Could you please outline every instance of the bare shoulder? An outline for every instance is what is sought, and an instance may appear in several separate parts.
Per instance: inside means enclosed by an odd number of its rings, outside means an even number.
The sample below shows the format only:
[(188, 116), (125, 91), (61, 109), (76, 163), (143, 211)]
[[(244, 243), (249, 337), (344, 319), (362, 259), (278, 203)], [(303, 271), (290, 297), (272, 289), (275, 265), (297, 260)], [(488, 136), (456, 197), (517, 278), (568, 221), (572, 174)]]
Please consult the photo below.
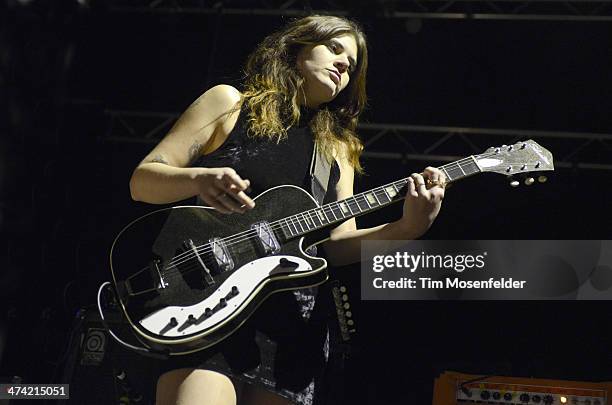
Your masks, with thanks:
[(200, 135), (206, 138), (210, 137), (216, 130), (239, 104), (242, 98), (240, 92), (232, 86), (223, 84), (210, 88), (195, 100), (180, 117), (171, 132), (196, 132)]
[(188, 109), (199, 109), (204, 108), (216, 110), (219, 112), (226, 112), (228, 111), (241, 101), (241, 93), (233, 86), (225, 84), (219, 84), (209, 89), (194, 101)]
[(214, 120), (214, 130), (201, 152), (204, 154), (210, 153), (215, 150), (225, 142), (232, 131), (237, 121), (240, 112), (241, 104), (243, 100), (242, 95), (235, 87), (225, 84), (220, 84), (209, 89), (201, 96), (189, 107), (188, 111), (193, 114), (201, 118), (204, 114), (208, 115), (207, 120)]
[[(210, 88), (200, 96), (187, 108), (164, 138), (147, 156), (143, 162), (162, 161), (172, 166), (185, 167), (200, 155), (223, 142), (235, 124), (240, 107), (242, 96), (240, 92), (232, 86), (223, 84)], [(157, 159), (158, 155), (162, 160)]]
[(241, 95), (237, 88), (228, 84), (219, 84), (213, 87), (212, 87), (205, 92), (191, 105), (192, 107), (197, 106), (203, 101), (209, 102), (213, 102), (217, 105), (221, 107), (230, 107), (240, 101)]

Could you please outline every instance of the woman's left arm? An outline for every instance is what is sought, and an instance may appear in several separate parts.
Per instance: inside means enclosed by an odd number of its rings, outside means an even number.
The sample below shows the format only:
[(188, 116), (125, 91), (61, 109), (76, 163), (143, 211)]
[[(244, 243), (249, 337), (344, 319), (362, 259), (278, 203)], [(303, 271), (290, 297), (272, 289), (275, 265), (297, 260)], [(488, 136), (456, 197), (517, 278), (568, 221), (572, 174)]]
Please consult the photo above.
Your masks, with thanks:
[[(330, 264), (338, 266), (353, 263), (360, 260), (361, 240), (410, 240), (419, 238), (427, 231), (439, 213), (444, 194), (444, 184), (445, 178), (441, 170), (428, 166), (422, 174), (413, 173), (408, 180), (408, 188), (404, 203), (402, 218), (396, 221), (370, 228), (358, 229), (354, 218), (348, 220), (330, 231), (330, 239), (323, 244)], [(354, 171), (347, 159), (339, 156), (338, 161), (341, 175), (336, 189), (338, 201), (353, 196)], [(435, 185), (429, 189), (425, 184), (429, 178)]]

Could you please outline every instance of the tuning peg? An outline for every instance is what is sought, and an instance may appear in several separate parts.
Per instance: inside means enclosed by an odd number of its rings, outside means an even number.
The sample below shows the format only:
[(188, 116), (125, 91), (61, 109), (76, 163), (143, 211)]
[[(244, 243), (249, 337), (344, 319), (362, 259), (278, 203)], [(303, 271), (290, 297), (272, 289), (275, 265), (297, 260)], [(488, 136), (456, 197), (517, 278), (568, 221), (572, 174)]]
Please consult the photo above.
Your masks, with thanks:
[(542, 175), (538, 177), (538, 182), (541, 183), (545, 183), (547, 181), (547, 177), (543, 175)]
[(518, 187), (520, 183), (518, 182), (520, 181), (515, 180), (513, 176), (511, 175), (509, 176), (507, 176), (509, 183), (511, 187)]
[(529, 186), (533, 184), (535, 181), (533, 177), (529, 177), (525, 179), (524, 183)]

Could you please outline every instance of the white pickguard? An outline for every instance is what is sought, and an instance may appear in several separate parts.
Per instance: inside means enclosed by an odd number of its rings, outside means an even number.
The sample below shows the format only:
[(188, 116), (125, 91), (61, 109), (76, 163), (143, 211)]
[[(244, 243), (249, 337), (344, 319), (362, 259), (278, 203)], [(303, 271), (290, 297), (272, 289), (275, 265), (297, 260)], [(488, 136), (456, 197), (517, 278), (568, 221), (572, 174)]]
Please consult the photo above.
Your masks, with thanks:
[[(272, 271), (278, 271), (280, 260), (284, 258), (292, 262), (297, 263), (297, 267), (288, 269), (285, 274), (305, 272), (313, 270), (310, 264), (302, 258), (284, 255), (278, 255), (261, 258), (250, 262), (241, 267), (223, 282), (215, 292), (206, 299), (192, 306), (169, 306), (151, 314), (139, 321), (141, 326), (153, 333), (160, 334), (164, 330), (163, 337), (180, 337), (197, 333), (211, 328), (233, 315), (237, 308), (241, 307), (251, 297), (253, 292), (260, 288), (265, 279), (269, 278)], [(238, 294), (227, 301), (227, 306), (218, 310), (202, 321), (179, 330), (186, 322), (191, 313), (196, 319), (205, 313), (206, 308), (213, 308), (219, 303), (220, 299), (226, 296), (231, 290), (233, 285), (238, 287)], [(170, 321), (173, 317), (178, 321), (176, 327), (168, 328)]]

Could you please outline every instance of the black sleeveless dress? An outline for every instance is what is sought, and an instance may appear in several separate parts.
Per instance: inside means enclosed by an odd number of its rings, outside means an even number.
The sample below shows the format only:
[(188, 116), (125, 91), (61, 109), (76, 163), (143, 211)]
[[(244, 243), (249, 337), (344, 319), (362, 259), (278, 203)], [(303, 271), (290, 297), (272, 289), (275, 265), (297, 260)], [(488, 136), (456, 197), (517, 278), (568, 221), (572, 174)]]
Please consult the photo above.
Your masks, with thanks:
[[(328, 326), (337, 320), (329, 287), (324, 285), (319, 287), (276, 293), (270, 296), (247, 322), (232, 335), (214, 347), (200, 352), (168, 361), (165, 368), (194, 367), (217, 371), (236, 379), (255, 384), (291, 400), (300, 405), (320, 404), (330, 349)], [(307, 125), (313, 113), (306, 110), (300, 125), (290, 128), (287, 138), (279, 142), (252, 138), (247, 135), (244, 110), (241, 114), (227, 141), (217, 150), (194, 161), (193, 167), (232, 167), (242, 177), (251, 181), (251, 198), (272, 187), (286, 184), (297, 185), (310, 192), (310, 164), (314, 145), (313, 136)], [(335, 164), (330, 179), (329, 189), (333, 189), (339, 178), (339, 172)]]

